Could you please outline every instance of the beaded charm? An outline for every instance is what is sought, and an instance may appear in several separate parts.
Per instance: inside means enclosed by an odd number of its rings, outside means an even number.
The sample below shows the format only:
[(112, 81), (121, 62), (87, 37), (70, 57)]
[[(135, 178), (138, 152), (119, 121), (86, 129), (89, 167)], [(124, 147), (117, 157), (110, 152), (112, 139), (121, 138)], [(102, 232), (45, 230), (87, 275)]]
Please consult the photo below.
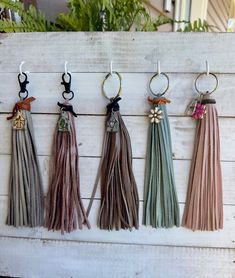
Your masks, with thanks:
[(202, 119), (204, 116), (205, 113), (206, 115), (206, 106), (204, 104), (198, 103), (197, 103), (194, 110), (192, 114), (192, 117), (196, 120)]

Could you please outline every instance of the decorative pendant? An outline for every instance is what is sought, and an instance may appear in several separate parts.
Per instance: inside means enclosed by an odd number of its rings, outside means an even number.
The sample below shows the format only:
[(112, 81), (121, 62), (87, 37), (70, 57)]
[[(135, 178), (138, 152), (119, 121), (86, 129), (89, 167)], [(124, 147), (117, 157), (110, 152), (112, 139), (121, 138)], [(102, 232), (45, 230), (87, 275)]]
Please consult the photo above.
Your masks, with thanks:
[(116, 113), (112, 111), (110, 117), (107, 122), (107, 131), (110, 132), (118, 132), (119, 130), (119, 122), (116, 117), (115, 114)]
[(70, 123), (69, 118), (67, 112), (66, 112), (62, 110), (61, 111), (61, 115), (58, 122), (58, 130), (62, 132), (70, 132)]
[(185, 111), (185, 114), (189, 116), (192, 116), (195, 111), (197, 103), (198, 103), (198, 99), (196, 98), (194, 98), (188, 105)]
[(163, 111), (159, 108), (156, 106), (155, 105), (154, 109), (151, 109), (150, 112), (149, 116), (151, 124), (152, 123), (159, 123), (163, 118)]
[(192, 114), (192, 118), (194, 118), (196, 120), (202, 119), (206, 113), (206, 105), (199, 103), (197, 103), (194, 110)]
[(13, 129), (20, 130), (25, 129), (26, 127), (26, 120), (24, 114), (22, 110), (17, 110), (16, 114), (13, 119), (12, 121), (12, 125)]

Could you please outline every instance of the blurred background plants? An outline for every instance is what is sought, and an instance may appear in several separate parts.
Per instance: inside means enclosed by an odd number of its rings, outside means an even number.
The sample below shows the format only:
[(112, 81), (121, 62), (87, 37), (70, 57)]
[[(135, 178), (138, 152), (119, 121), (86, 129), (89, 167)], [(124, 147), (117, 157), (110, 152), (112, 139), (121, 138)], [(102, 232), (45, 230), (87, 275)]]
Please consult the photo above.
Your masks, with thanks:
[[(56, 20), (53, 22), (47, 20), (43, 12), (42, 12), (32, 5), (31, 4), (27, 10), (21, 2), (16, 2), (12, 0), (0, 0), (0, 8), (10, 11), (11, 17), (0, 17), (0, 32), (35, 32), (58, 31), (157, 31), (159, 26), (170, 23), (177, 22), (172, 19), (162, 14), (156, 17), (152, 17), (145, 5), (148, 1), (144, 0), (68, 0), (68, 12), (58, 14)], [(207, 32), (209, 27), (206, 21), (197, 20), (192, 23), (185, 21), (179, 21), (185, 23), (184, 28), (179, 29), (178, 31), (189, 32)]]

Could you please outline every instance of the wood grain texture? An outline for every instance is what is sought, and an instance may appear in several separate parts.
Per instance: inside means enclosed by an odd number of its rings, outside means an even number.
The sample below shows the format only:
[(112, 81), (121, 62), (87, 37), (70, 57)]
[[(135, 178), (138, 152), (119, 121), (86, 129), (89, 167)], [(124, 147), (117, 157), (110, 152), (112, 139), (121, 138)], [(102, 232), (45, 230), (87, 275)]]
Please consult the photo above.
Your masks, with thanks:
[(0, 72), (18, 72), (18, 66), (22, 60), (26, 61), (27, 70), (34, 72), (62, 72), (65, 60), (69, 61), (69, 69), (73, 72), (108, 72), (110, 59), (114, 61), (114, 69), (121, 72), (153, 72), (157, 69), (155, 64), (159, 58), (162, 62), (162, 70), (169, 72), (196, 72), (205, 71), (205, 59), (211, 63), (211, 70), (215, 72), (226, 73), (235, 73), (234, 51), (235, 47), (235, 34), (197, 33), (163, 33), (151, 32), (147, 33), (143, 32), (133, 32), (95, 33), (91, 32), (85, 33), (68, 32), (66, 33), (26, 33), (23, 38), (21, 34), (17, 33), (13, 34), (0, 34), (1, 55), (0, 62)]
[[(171, 274), (174, 273), (174, 278), (184, 278), (188, 277), (195, 278), (231, 278), (235, 275), (233, 259), (235, 254), (235, 250), (226, 250), (222, 249), (218, 250), (210, 249), (181, 248), (177, 247), (136, 245), (115, 245), (96, 243), (88, 243), (68, 242), (45, 240), (33, 240), (0, 238), (1, 251), (0, 258), (1, 263), (0, 270), (1, 274), (6, 276), (11, 274), (13, 269), (16, 276), (25, 277), (61, 278), (66, 277), (93, 278), (94, 276), (98, 277), (107, 278), (111, 277), (116, 278), (122, 277), (127, 278), (137, 277), (160, 278), (172, 277)], [(195, 258), (193, 265), (191, 254), (194, 253)], [(30, 264), (27, 254), (33, 254), (30, 258)], [(39, 271), (35, 275), (35, 268)], [(63, 256), (58, 255), (63, 253)]]
[[(76, 95), (73, 101), (75, 109), (81, 114), (105, 114), (105, 107), (108, 101), (102, 97), (101, 90), (101, 86), (105, 73), (74, 73), (72, 77), (72, 89)], [(29, 76), (30, 83), (28, 87), (30, 94), (36, 97), (36, 101), (32, 105), (32, 111), (35, 113), (58, 113), (57, 101), (62, 101), (61, 93), (65, 89), (60, 83), (62, 73), (31, 73)], [(123, 115), (147, 115), (150, 106), (147, 101), (149, 80), (153, 74), (150, 73), (122, 73), (123, 82), (122, 91), (121, 111)], [(170, 82), (170, 87), (166, 95), (172, 102), (167, 107), (169, 115), (185, 115), (185, 110), (192, 98), (196, 97), (194, 86), (194, 81), (197, 75), (195, 74), (169, 74)], [(218, 74), (219, 86), (214, 95), (216, 99), (217, 103), (218, 112), (220, 116), (228, 116), (235, 117), (235, 97), (234, 99), (235, 78), (234, 74)], [(17, 94), (19, 89), (16, 73), (0, 73), (1, 92), (0, 97), (0, 112), (10, 112), (18, 98)], [(204, 79), (200, 81), (199, 86), (202, 91), (213, 88), (215, 80), (206, 76)], [(158, 90), (165, 86), (165, 79), (160, 82), (153, 82), (153, 88)], [(119, 86), (114, 82), (107, 87), (107, 91), (110, 92), (112, 88), (117, 91)]]
[[(25, 238), (34, 238), (63, 240), (76, 241), (88, 241), (97, 242), (143, 244), (167, 245), (172, 246), (184, 246), (205, 247), (228, 248), (235, 248), (235, 239), (234, 235), (235, 223), (235, 206), (224, 206), (224, 229), (219, 231), (211, 232), (194, 232), (183, 227), (167, 229), (154, 229), (150, 227), (140, 226), (139, 230), (132, 230), (109, 231), (101, 230), (96, 226), (100, 202), (99, 200), (95, 200), (89, 219), (92, 227), (89, 231), (85, 226), (82, 230), (78, 230), (69, 234), (62, 235), (58, 232), (48, 231), (43, 228), (16, 228), (5, 225), (7, 201), (7, 197), (0, 197), (2, 205), (5, 208), (2, 212), (2, 216), (0, 220), (0, 236), (7, 236)], [(140, 201), (140, 219), (142, 219), (143, 203)], [(180, 204), (180, 210), (182, 216), (184, 205)], [(88, 207), (88, 200), (84, 200), (85, 207)]]
[[(79, 277), (111, 277), (162, 277), (187, 278), (234, 277), (235, 223), (235, 191), (234, 187), (235, 175), (235, 100), (234, 96), (235, 78), (235, 45), (234, 34), (224, 34), (134, 33), (40, 33), (36, 34), (0, 34), (0, 180), (0, 275), (7, 275), (25, 277)], [(109, 62), (112, 58), (115, 70), (121, 71), (123, 80), (122, 100), (120, 104), (123, 117), (131, 136), (134, 160), (133, 165), (140, 195), (140, 223), (142, 219), (144, 175), (148, 121), (146, 116), (149, 110), (149, 106), (146, 101), (149, 79), (156, 68), (156, 60), (161, 59), (162, 69), (170, 74), (170, 89), (166, 96), (173, 101), (168, 107), (172, 134), (174, 164), (181, 215), (183, 211), (195, 130), (195, 121), (184, 115), (185, 108), (195, 94), (193, 83), (197, 72), (205, 71), (205, 60), (209, 60), (211, 70), (218, 73), (220, 86), (214, 95), (217, 101), (221, 136), (221, 154), (223, 174), (225, 227), (222, 231), (212, 232), (193, 232), (183, 228), (163, 229), (155, 229), (141, 226), (138, 231), (129, 231), (109, 232), (99, 230), (96, 225), (100, 194), (98, 189), (90, 217), (92, 230), (86, 229), (62, 236), (59, 232), (49, 232), (43, 228), (14, 228), (5, 225), (8, 197), (8, 187), (11, 147), (11, 124), (5, 119), (18, 99), (17, 93), (19, 89), (16, 75), (20, 61), (25, 60), (24, 70), (29, 70), (29, 93), (37, 98), (32, 107), (36, 141), (43, 178), (44, 194), (48, 187), (48, 166), (51, 150), (52, 138), (58, 116), (57, 100), (61, 100), (62, 87), (60, 84), (65, 60), (69, 61), (68, 68), (73, 72), (72, 88), (75, 93), (74, 108), (80, 114), (76, 122), (80, 157), (81, 191), (84, 203), (87, 208), (99, 162), (103, 136), (106, 100), (101, 95), (101, 83), (109, 67)], [(207, 78), (200, 82), (202, 91), (213, 85), (213, 80)], [(116, 90), (115, 83), (107, 91)], [(160, 83), (156, 82), (153, 87), (158, 88)], [(167, 245), (170, 247), (162, 247), (157, 245)]]

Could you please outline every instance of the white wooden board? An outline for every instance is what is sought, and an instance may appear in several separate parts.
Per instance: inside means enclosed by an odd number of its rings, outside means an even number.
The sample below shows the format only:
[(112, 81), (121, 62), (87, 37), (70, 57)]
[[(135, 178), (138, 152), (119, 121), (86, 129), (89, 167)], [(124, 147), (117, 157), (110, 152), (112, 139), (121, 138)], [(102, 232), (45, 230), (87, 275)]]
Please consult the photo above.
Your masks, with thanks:
[[(98, 229), (96, 225), (99, 206), (99, 200), (95, 200), (92, 209), (89, 219), (92, 226), (92, 230), (88, 230), (85, 226), (82, 230), (75, 231), (69, 234), (62, 235), (58, 232), (48, 231), (43, 228), (17, 228), (5, 226), (7, 202), (7, 197), (0, 197), (3, 209), (0, 225), (0, 236), (5, 236), (29, 238), (55, 239), (60, 240), (81, 241), (104, 242), (115, 243), (148, 244), (176, 246), (212, 247), (223, 248), (235, 248), (235, 238), (234, 234), (235, 224), (235, 206), (224, 206), (224, 229), (219, 231), (211, 232), (194, 232), (185, 228), (159, 229), (154, 229), (150, 227), (141, 226), (142, 218), (143, 204), (141, 201), (139, 210), (140, 216), (140, 228), (137, 230), (106, 231)], [(83, 200), (85, 208), (88, 206), (88, 200)], [(180, 205), (181, 216), (182, 215), (184, 206)]]
[[(235, 83), (235, 51), (234, 34), (222, 34), (136, 33), (52, 33), (48, 34), (0, 34), (0, 205), (0, 275), (8, 275), (24, 277), (103, 277), (178, 277), (187, 278), (234, 277), (235, 219), (235, 101), (234, 93)], [(90, 217), (92, 228), (63, 235), (58, 232), (49, 232), (43, 228), (13, 228), (5, 225), (7, 210), (8, 186), (11, 146), (11, 125), (6, 119), (18, 97), (17, 71), (20, 61), (25, 60), (24, 70), (29, 70), (29, 93), (37, 98), (32, 107), (39, 158), (43, 176), (44, 194), (48, 187), (48, 166), (51, 150), (52, 138), (58, 115), (57, 100), (61, 101), (61, 93), (63, 89), (60, 83), (65, 59), (72, 73), (72, 88), (75, 93), (74, 108), (79, 114), (76, 124), (80, 157), (81, 191), (84, 204), (87, 208), (100, 158), (104, 126), (106, 101), (101, 94), (101, 83), (109, 67), (109, 62), (112, 58), (114, 70), (121, 71), (123, 82), (121, 112), (131, 136), (134, 160), (133, 165), (140, 197), (140, 224), (142, 220), (142, 214), (145, 160), (149, 105), (146, 100), (148, 93), (148, 80), (156, 69), (156, 60), (161, 60), (161, 69), (169, 73), (170, 81), (170, 88), (166, 96), (172, 101), (168, 108), (172, 133), (174, 166), (181, 213), (184, 207), (190, 163), (193, 146), (195, 123), (192, 119), (184, 115), (185, 108), (195, 94), (193, 83), (197, 73), (205, 70), (205, 59), (210, 62), (211, 71), (218, 73), (219, 87), (214, 95), (217, 101), (221, 136), (221, 155), (223, 174), (224, 198), (224, 230), (216, 232), (193, 232), (183, 228), (161, 229), (140, 226), (139, 231), (101, 231), (96, 226), (100, 194), (98, 189)], [(213, 87), (213, 80), (206, 79), (202, 81), (202, 90)], [(169, 247), (160, 247), (154, 245), (166, 245)], [(158, 88), (158, 83), (153, 85)]]
[[(131, 278), (135, 277), (146, 278), (172, 278), (199, 278), (233, 278), (235, 274), (234, 261), (235, 251), (220, 249), (216, 250), (211, 248), (192, 248), (160, 246), (132, 245), (115, 245), (96, 243), (86, 243), (53, 241), (49, 240), (32, 240), (18, 239), (0, 238), (1, 251), (0, 256), (0, 272), (6, 276), (11, 274), (13, 269), (16, 276), (20, 277), (29, 278), (35, 277), (52, 278), (74, 277), (85, 278), (101, 277), (104, 278)], [(27, 254), (32, 254), (29, 260)], [(34, 272), (37, 268), (37, 273)]]
[(205, 71), (205, 59), (211, 62), (211, 70), (216, 72), (227, 73), (235, 73), (234, 51), (235, 47), (235, 34), (197, 33), (190, 33), (186, 34), (182, 33), (161, 33), (154, 32), (144, 33), (137, 32), (91, 33), (93, 32), (83, 33), (70, 32), (66, 33), (26, 33), (23, 38), (21, 34), (1, 34), (0, 40), (1, 50), (1, 57), (0, 72), (18, 72), (18, 66), (22, 60), (26, 61), (31, 72), (59, 72), (63, 71), (64, 61), (68, 61), (72, 72), (108, 72), (110, 59), (114, 61), (114, 69), (123, 72), (152, 72), (156, 70), (156, 66), (152, 65), (158, 60), (162, 60), (162, 70), (169, 72), (194, 72)]
[[(73, 73), (72, 78), (72, 89), (75, 93), (74, 104), (75, 109), (81, 114), (105, 114), (105, 107), (108, 101), (102, 97), (101, 90), (101, 84), (105, 75), (104, 73)], [(28, 87), (30, 94), (36, 97), (36, 101), (32, 105), (32, 111), (35, 113), (58, 113), (57, 100), (61, 101), (61, 94), (64, 88), (61, 84), (61, 77), (62, 73), (31, 73), (29, 76), (30, 83)], [(122, 115), (146, 115), (149, 110), (149, 105), (147, 101), (149, 80), (153, 74), (149, 73), (122, 73), (122, 100), (120, 103)], [(167, 107), (169, 115), (184, 115), (186, 108), (193, 97), (197, 96), (194, 87), (194, 81), (197, 75), (195, 74), (169, 74), (170, 82), (170, 87), (165, 96), (172, 101)], [(220, 116), (235, 116), (235, 100), (234, 96), (235, 78), (235, 74), (218, 74), (219, 84), (218, 89), (214, 95), (216, 99), (218, 112)], [(0, 78), (0, 104), (1, 112), (11, 112), (18, 95), (19, 87), (16, 73), (1, 73)], [(199, 84), (201, 90), (212, 89), (215, 84), (215, 80), (206, 76)], [(153, 84), (154, 89), (165, 87), (165, 80), (161, 83), (156, 80)], [(118, 89), (117, 82), (114, 85), (115, 92)], [(25, 71), (29, 65), (25, 64)], [(111, 88), (107, 88), (109, 92)]]

